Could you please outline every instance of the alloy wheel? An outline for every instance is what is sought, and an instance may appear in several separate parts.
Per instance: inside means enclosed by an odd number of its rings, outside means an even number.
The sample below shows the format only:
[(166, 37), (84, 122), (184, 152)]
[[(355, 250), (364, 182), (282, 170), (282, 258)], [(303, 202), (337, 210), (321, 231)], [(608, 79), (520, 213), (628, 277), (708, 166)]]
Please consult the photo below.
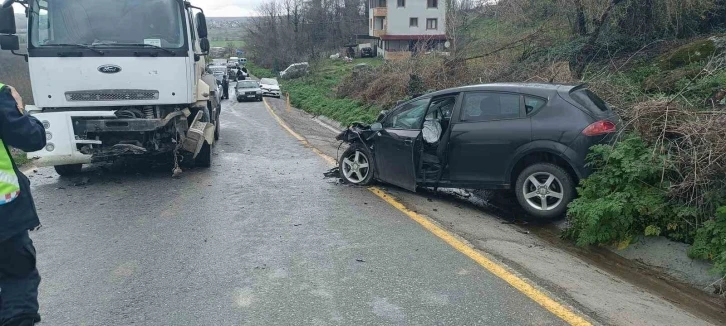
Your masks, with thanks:
[(545, 172), (539, 172), (531, 174), (524, 183), (522, 189), (525, 199), (529, 205), (538, 210), (545, 211), (550, 211), (562, 205), (564, 193), (563, 187), (561, 181), (551, 173)]
[(354, 184), (358, 184), (362, 182), (367, 178), (370, 171), (370, 164), (368, 158), (365, 153), (358, 150), (355, 151), (343, 159), (342, 170), (344, 176), (346, 180)]

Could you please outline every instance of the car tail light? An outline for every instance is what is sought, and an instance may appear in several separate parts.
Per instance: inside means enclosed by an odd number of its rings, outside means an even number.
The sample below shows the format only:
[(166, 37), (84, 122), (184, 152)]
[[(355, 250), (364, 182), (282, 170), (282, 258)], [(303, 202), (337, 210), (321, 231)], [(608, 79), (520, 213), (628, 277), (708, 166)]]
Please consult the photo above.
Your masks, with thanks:
[(590, 125), (583, 130), (582, 133), (587, 136), (595, 136), (607, 134), (616, 132), (616, 126), (613, 122), (606, 120), (600, 120)]

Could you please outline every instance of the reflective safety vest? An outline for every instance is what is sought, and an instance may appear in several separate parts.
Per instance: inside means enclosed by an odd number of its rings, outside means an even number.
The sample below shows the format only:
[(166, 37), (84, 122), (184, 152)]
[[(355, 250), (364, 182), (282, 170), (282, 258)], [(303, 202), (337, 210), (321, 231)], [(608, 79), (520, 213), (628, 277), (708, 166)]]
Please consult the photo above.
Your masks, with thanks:
[[(17, 198), (20, 193), (20, 187), (18, 177), (14, 170), (11, 156), (3, 142), (0, 138), (0, 205), (8, 204)], [(5, 86), (4, 84), (0, 83), (0, 92)]]

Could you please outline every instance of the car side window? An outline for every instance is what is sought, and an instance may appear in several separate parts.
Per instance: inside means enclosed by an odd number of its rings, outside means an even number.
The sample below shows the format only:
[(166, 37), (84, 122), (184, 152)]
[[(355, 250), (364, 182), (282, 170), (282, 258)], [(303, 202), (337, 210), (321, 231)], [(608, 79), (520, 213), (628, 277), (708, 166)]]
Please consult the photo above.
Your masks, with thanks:
[(545, 99), (534, 97), (526, 96), (524, 97), (525, 101), (525, 106), (527, 116), (536, 112), (541, 108), (545, 106), (547, 102)]
[(520, 95), (514, 94), (493, 93), (485, 92), (475, 92), (466, 94), (463, 103), (461, 117), (462, 121), (470, 122), (511, 119), (520, 117)]
[(404, 105), (398, 109), (385, 119), (383, 123), (383, 128), (400, 129), (413, 129), (411, 130), (421, 129), (422, 124), (430, 99), (424, 99), (416, 101)]

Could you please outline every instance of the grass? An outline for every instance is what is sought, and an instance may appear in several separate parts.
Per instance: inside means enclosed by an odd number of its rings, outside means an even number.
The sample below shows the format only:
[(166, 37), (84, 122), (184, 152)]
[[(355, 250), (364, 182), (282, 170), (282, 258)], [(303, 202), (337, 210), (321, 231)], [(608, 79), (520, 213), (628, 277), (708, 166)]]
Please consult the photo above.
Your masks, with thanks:
[(235, 48), (242, 49), (246, 45), (245, 41), (239, 40), (230, 41), (216, 40), (211, 40), (209, 44), (213, 47), (224, 47), (226, 48), (229, 44), (233, 44)]
[(32, 161), (28, 159), (26, 153), (22, 151), (13, 149), (11, 149), (11, 154), (13, 159), (18, 167), (20, 167)]
[[(373, 122), (382, 108), (373, 105), (369, 105), (358, 101), (346, 98), (337, 98), (333, 90), (345, 76), (349, 75), (356, 64), (365, 63), (375, 66), (382, 64), (382, 60), (377, 58), (366, 58), (364, 59), (357, 59), (352, 63), (347, 63), (342, 60), (332, 60), (326, 59), (312, 64), (308, 76), (292, 80), (281, 80), (281, 88), (283, 92), (289, 94), (292, 105), (305, 111), (317, 115), (322, 115), (340, 122), (345, 125), (358, 121), (365, 122)], [(262, 78), (269, 77), (273, 78), (277, 76), (273, 71), (249, 63), (248, 65), (253, 75)]]

